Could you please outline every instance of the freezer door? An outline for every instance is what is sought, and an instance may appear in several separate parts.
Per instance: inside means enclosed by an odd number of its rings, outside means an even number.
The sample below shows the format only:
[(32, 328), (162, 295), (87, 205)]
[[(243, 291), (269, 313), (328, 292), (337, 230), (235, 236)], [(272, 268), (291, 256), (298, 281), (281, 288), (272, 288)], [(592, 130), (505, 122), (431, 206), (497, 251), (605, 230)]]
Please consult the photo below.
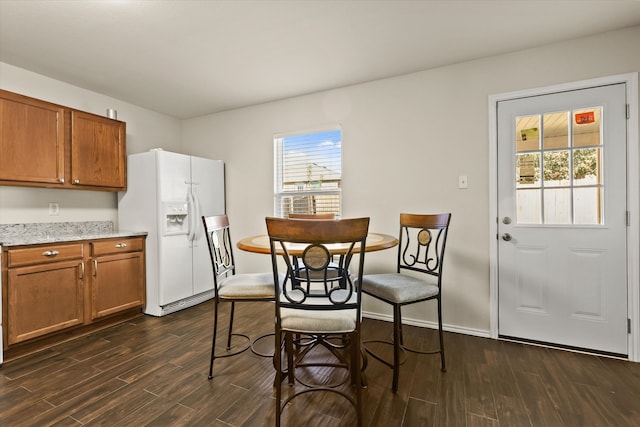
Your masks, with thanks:
[(169, 152), (161, 151), (157, 153), (157, 177), (159, 196), (162, 202), (175, 201), (187, 201), (187, 196), (191, 179), (190, 166), (190, 156)]
[(193, 244), (193, 279), (194, 295), (203, 292), (213, 289), (213, 281), (212, 268), (201, 217), (225, 213), (224, 180), (224, 165), (223, 161), (192, 157), (191, 162), (191, 171), (192, 191), (195, 201), (197, 214)]
[(193, 194), (197, 196), (200, 201), (202, 215), (207, 216), (221, 214), (225, 214), (224, 179), (224, 163), (219, 160), (214, 160), (196, 157), (191, 157), (191, 180), (193, 183)]

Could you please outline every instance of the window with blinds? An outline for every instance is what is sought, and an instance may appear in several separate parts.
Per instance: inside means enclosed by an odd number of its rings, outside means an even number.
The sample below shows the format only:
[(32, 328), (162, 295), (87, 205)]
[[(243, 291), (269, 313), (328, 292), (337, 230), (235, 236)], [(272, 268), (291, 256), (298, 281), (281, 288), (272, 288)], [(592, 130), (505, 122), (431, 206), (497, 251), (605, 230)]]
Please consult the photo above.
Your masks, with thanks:
[(340, 128), (310, 133), (279, 135), (274, 137), (275, 176), (274, 215), (280, 217), (287, 217), (291, 213), (313, 214), (324, 213), (334, 213), (337, 219), (341, 216), (341, 148), (342, 132)]

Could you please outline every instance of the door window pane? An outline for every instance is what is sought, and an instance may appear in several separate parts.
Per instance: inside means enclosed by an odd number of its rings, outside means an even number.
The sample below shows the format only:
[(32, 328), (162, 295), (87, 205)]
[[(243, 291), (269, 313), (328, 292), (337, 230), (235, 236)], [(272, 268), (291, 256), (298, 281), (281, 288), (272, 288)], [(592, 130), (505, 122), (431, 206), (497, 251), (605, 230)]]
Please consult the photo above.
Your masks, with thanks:
[(583, 109), (574, 111), (573, 130), (573, 147), (579, 147), (597, 146), (601, 145), (601, 107), (592, 107), (594, 108)]
[(518, 189), (516, 192), (516, 202), (517, 206), (516, 213), (516, 222), (519, 224), (541, 224), (541, 191), (538, 189)]
[(537, 153), (533, 153), (529, 154), (520, 154), (516, 155), (516, 186), (519, 188), (523, 188), (535, 186), (540, 186), (540, 155)]
[(601, 182), (601, 175), (600, 171), (601, 161), (601, 148), (592, 148), (590, 149), (578, 149), (574, 150), (573, 173), (574, 185), (578, 186), (587, 185), (599, 185)]
[(569, 111), (564, 111), (548, 114), (544, 114), (543, 119), (543, 136), (544, 134), (543, 143), (543, 147), (545, 150), (562, 148), (569, 148)]
[(544, 152), (544, 187), (565, 186), (570, 185), (569, 176), (570, 178), (569, 151), (567, 150), (560, 151), (556, 151)]
[(574, 188), (574, 224), (593, 225), (602, 224), (602, 192), (600, 187), (587, 187), (583, 188)]
[(561, 189), (548, 189), (544, 191), (544, 224), (571, 224), (571, 188), (563, 188)]
[(534, 115), (532, 116), (525, 116), (517, 118), (516, 123), (516, 151), (521, 152), (535, 150), (540, 150), (540, 115)]

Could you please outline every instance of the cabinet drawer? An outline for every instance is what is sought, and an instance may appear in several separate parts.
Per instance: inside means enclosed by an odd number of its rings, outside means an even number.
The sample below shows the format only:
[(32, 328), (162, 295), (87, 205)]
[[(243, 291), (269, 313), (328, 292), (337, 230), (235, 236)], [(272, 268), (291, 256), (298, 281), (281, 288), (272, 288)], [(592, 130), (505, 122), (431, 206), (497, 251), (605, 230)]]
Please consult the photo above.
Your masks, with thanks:
[(92, 256), (97, 256), (118, 253), (141, 251), (143, 250), (143, 238), (124, 238), (122, 239), (103, 240), (92, 242), (91, 245)]
[(37, 264), (84, 258), (83, 243), (77, 243), (75, 244), (70, 244), (50, 245), (17, 249), (9, 249), (7, 252), (8, 257), (7, 262), (9, 268), (14, 267), (33, 264)]

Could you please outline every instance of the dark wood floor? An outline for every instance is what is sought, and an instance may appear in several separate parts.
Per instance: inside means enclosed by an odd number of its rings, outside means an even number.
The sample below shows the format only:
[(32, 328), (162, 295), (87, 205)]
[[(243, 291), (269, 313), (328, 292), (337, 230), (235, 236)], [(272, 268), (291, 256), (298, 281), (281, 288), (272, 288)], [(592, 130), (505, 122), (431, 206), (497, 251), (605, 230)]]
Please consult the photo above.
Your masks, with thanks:
[[(216, 377), (210, 381), (207, 376), (211, 326), (211, 301), (162, 318), (145, 316), (4, 364), (0, 370), (0, 426), (75, 426), (82, 425), (131, 426), (274, 426), (273, 369), (271, 360), (248, 353), (216, 361)], [(365, 426), (640, 426), (640, 364), (483, 338), (447, 333), (445, 337), (448, 371), (441, 374), (437, 357), (411, 354), (402, 369), (398, 394), (390, 392), (391, 371), (370, 357), (367, 369), (368, 388), (363, 390)], [(344, 426), (353, 424), (353, 410), (333, 393), (320, 393), (296, 400), (286, 409), (284, 418), (289, 426)], [(237, 307), (237, 328), (256, 334), (269, 331), (273, 317), (273, 306), (268, 303), (246, 303)], [(426, 349), (437, 338), (434, 331), (407, 326), (405, 340)], [(364, 319), (364, 339), (387, 337), (392, 332), (390, 323)]]

